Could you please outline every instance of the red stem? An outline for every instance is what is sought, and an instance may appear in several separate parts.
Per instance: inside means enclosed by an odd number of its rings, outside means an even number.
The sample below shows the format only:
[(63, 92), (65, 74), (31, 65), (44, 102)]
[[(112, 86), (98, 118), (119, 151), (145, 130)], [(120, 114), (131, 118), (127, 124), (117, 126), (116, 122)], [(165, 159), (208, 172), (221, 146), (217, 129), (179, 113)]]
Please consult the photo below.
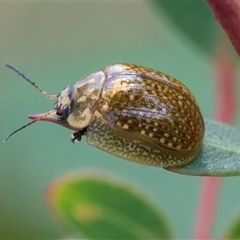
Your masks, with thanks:
[[(236, 112), (236, 67), (229, 55), (222, 53), (216, 60), (216, 75), (217, 96), (216, 109), (215, 118), (220, 121), (230, 124), (233, 122)], [(218, 200), (220, 187), (221, 187), (221, 178), (205, 177), (203, 181), (197, 216), (195, 233), (194, 239), (210, 239), (211, 234)]]
[[(216, 61), (216, 75), (218, 91), (217, 92), (217, 97), (215, 118), (218, 120), (229, 124), (233, 122), (236, 112), (236, 107), (237, 103), (236, 98), (236, 67), (227, 51), (224, 55), (222, 51), (221, 54)], [(215, 212), (217, 205), (221, 182), (221, 178), (205, 177), (203, 183), (197, 216), (195, 234), (194, 239), (210, 239), (214, 220)], [(240, 56), (240, 4), (239, 0), (206, 0), (212, 9), (213, 12), (216, 19), (221, 25), (230, 40), (239, 56)]]
[(217, 92), (216, 101), (216, 107), (215, 118), (220, 121), (228, 124), (232, 124), (236, 116), (237, 108), (237, 68), (234, 61), (226, 51), (225, 53), (223, 53), (219, 56), (217, 56), (216, 63), (215, 72), (216, 70), (216, 80), (217, 80), (216, 84), (218, 88)]
[[(216, 75), (218, 91), (217, 92), (217, 97), (215, 118), (220, 121), (231, 124), (233, 122), (236, 112), (236, 107), (237, 103), (236, 98), (236, 68), (229, 54), (221, 52), (221, 54), (216, 61)], [(210, 239), (214, 220), (215, 212), (217, 205), (221, 182), (221, 178), (205, 177), (203, 180), (203, 184), (201, 194), (198, 210), (194, 239)], [(237, 0), (206, 0), (212, 9), (215, 17), (219, 22), (229, 38), (239, 56), (240, 56), (240, 2)]]
[(240, 4), (239, 0), (206, 0), (211, 8), (214, 14), (215, 19), (219, 22), (224, 30), (228, 36), (234, 47), (239, 56), (240, 56)]
[(204, 177), (202, 181), (202, 186), (198, 209), (196, 222), (195, 229), (194, 239), (198, 240), (201, 239), (211, 239), (211, 235), (214, 219), (216, 207), (218, 200), (219, 191), (221, 186), (221, 180), (220, 178), (208, 177)]

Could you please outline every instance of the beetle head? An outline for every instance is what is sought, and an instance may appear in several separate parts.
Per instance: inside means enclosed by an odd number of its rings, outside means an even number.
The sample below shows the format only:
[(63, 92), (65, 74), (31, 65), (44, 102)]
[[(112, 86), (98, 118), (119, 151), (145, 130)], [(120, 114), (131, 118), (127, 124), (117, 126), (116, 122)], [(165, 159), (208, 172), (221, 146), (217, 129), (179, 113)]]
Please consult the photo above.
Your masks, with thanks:
[(46, 113), (30, 115), (28, 117), (34, 121), (27, 124), (16, 130), (6, 137), (4, 141), (8, 140), (12, 135), (26, 127), (38, 121), (46, 121), (58, 124), (65, 127), (75, 131), (79, 131), (87, 127), (93, 120), (95, 115), (95, 111), (98, 103), (99, 97), (105, 78), (104, 73), (101, 71), (97, 72), (86, 77), (74, 84), (69, 86), (62, 90), (60, 94), (56, 95), (50, 95), (46, 92), (40, 88), (31, 80), (27, 77), (15, 67), (6, 63), (6, 66), (20, 75), (49, 99), (57, 99), (55, 104), (53, 110)]

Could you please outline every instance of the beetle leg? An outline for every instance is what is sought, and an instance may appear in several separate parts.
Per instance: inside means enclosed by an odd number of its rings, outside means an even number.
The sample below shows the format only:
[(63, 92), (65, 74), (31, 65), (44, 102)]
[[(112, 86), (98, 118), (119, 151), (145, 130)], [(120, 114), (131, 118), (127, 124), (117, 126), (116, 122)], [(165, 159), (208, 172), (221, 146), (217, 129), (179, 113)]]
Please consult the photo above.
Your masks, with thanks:
[(75, 141), (79, 141), (77, 142), (81, 141), (82, 136), (84, 135), (87, 130), (87, 126), (86, 128), (84, 128), (79, 131), (73, 133), (70, 140), (71, 140), (72, 143), (75, 143)]

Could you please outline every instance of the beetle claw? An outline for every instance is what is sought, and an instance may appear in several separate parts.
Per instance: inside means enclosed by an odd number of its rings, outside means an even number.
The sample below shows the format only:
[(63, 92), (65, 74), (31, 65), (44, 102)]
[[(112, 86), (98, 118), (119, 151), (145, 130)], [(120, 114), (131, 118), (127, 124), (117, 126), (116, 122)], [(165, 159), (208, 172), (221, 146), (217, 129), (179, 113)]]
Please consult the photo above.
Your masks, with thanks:
[(88, 128), (85, 128), (77, 132), (74, 132), (71, 136), (70, 142), (71, 141), (73, 143), (75, 143), (75, 141), (80, 142), (82, 137), (85, 133), (87, 129)]
[(80, 132), (74, 132), (71, 136), (70, 142), (71, 141), (73, 143), (75, 143), (76, 140), (78, 142), (81, 141), (81, 136), (82, 136)]

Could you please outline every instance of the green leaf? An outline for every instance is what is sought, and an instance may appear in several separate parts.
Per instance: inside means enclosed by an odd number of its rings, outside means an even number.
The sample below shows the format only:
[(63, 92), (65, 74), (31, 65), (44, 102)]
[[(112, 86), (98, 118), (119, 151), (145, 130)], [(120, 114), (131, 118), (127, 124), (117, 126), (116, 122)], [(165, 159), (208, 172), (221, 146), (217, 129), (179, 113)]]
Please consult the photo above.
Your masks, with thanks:
[(205, 125), (206, 129), (205, 134), (202, 151), (200, 155), (191, 163), (187, 165), (180, 167), (176, 167), (167, 169), (167, 170), (187, 175), (202, 176), (233, 176), (240, 175), (240, 133), (234, 128), (225, 124), (216, 121), (205, 119)]
[(162, 16), (162, 8), (166, 12), (167, 16), (174, 25), (193, 42), (203, 51), (208, 54), (212, 54), (215, 49), (216, 41), (215, 36), (216, 38), (216, 30), (215, 32), (216, 26), (215, 21), (211, 10), (206, 1), (193, 1), (179, 0), (177, 1), (157, 1), (153, 3), (156, 7), (155, 9), (159, 11), (159, 15)]
[(225, 235), (224, 239), (240, 239), (240, 214), (238, 214), (238, 215), (232, 223), (229, 229)]
[(53, 210), (53, 212), (71, 236), (82, 237), (89, 239), (173, 239), (172, 235), (169, 229), (164, 216), (149, 200), (128, 186), (113, 181), (113, 179), (108, 179), (95, 175), (85, 175), (81, 177), (79, 175), (67, 177), (57, 181), (50, 186), (49, 193), (49, 202)]

